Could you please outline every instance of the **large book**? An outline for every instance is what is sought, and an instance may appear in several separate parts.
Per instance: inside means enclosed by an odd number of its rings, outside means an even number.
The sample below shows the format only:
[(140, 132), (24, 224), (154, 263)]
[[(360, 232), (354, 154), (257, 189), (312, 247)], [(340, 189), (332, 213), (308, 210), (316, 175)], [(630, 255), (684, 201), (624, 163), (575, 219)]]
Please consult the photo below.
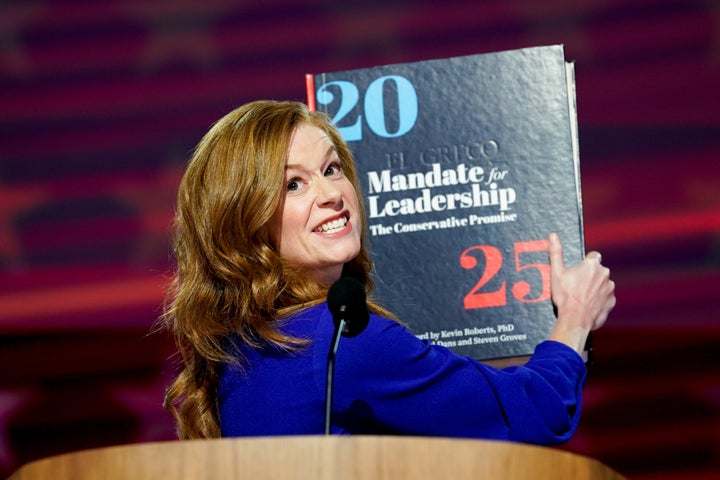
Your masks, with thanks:
[(306, 75), (309, 107), (328, 113), (353, 151), (360, 174), (368, 223), (371, 252), (375, 261), (376, 299), (396, 314), (418, 336), (480, 360), (522, 359), (531, 354), (538, 343), (546, 339), (556, 319), (551, 299), (547, 236), (556, 231), (563, 241), (565, 261), (569, 266), (583, 259), (584, 247), (573, 64), (565, 60), (563, 47), (558, 45)]

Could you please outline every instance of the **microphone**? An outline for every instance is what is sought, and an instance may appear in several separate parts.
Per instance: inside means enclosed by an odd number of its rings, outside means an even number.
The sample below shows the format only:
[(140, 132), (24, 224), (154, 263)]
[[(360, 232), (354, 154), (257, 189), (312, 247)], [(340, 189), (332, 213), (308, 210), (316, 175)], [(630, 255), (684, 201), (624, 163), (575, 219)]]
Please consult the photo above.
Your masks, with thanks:
[(369, 314), (366, 301), (366, 294), (364, 288), (359, 281), (351, 277), (343, 277), (332, 284), (328, 292), (327, 303), (337, 329), (344, 320), (344, 323), (341, 329), (342, 336), (349, 337), (354, 337), (363, 331), (366, 327), (369, 321)]
[(334, 363), (341, 336), (353, 337), (359, 334), (367, 327), (369, 320), (369, 312), (367, 306), (365, 289), (359, 281), (350, 277), (342, 277), (332, 284), (328, 292), (327, 303), (333, 318), (334, 330), (330, 350), (328, 354), (326, 394), (325, 423), (325, 435), (330, 435), (331, 413), (333, 390)]

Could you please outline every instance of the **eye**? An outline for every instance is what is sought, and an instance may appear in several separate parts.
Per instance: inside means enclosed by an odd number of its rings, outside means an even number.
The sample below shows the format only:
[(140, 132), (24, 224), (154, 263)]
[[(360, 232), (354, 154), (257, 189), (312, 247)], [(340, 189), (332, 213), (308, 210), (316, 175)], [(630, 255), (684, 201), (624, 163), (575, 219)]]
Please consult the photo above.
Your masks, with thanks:
[(342, 167), (340, 163), (338, 162), (332, 162), (328, 167), (325, 172), (325, 176), (329, 176), (342, 175)]
[(301, 188), (301, 182), (297, 179), (292, 179), (287, 183), (286, 187), (287, 191), (296, 191)]

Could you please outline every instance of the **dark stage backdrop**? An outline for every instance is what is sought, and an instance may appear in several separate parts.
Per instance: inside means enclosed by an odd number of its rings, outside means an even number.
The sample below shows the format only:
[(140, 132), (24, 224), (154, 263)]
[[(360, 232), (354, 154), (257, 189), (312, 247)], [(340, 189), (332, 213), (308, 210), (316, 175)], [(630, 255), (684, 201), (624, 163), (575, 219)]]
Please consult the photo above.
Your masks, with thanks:
[(634, 479), (708, 479), (720, 469), (720, 315), (717, 308), (720, 266), (720, 1), (708, 0), (407, 1), (232, 1), (228, 0), (34, 1), (0, 2), (0, 477), (35, 458), (84, 448), (173, 438), (173, 423), (159, 405), (172, 372), (171, 345), (166, 336), (150, 333), (160, 310), (169, 267), (168, 232), (176, 186), (190, 151), (211, 123), (240, 103), (259, 98), (305, 100), (304, 74), (558, 43), (564, 43), (568, 60), (575, 60), (587, 248), (600, 249), (617, 282), (618, 305), (607, 327), (595, 335), (596, 362), (591, 368), (580, 431), (564, 448), (602, 460)]

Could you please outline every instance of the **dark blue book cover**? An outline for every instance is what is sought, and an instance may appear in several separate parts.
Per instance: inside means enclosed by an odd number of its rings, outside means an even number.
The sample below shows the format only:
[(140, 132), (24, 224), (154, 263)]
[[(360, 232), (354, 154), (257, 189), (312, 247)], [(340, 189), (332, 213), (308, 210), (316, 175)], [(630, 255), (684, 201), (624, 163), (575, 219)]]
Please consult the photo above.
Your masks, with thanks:
[(547, 237), (553, 230), (562, 236), (566, 264), (578, 263), (584, 254), (573, 65), (565, 60), (562, 46), (551, 46), (307, 75), (309, 106), (329, 114), (351, 147), (359, 169), (365, 201), (371, 251), (375, 261), (376, 292), (373, 297), (394, 312), (416, 335), (481, 360), (520, 358), (531, 354), (536, 344), (546, 338), (555, 320), (550, 294)]

